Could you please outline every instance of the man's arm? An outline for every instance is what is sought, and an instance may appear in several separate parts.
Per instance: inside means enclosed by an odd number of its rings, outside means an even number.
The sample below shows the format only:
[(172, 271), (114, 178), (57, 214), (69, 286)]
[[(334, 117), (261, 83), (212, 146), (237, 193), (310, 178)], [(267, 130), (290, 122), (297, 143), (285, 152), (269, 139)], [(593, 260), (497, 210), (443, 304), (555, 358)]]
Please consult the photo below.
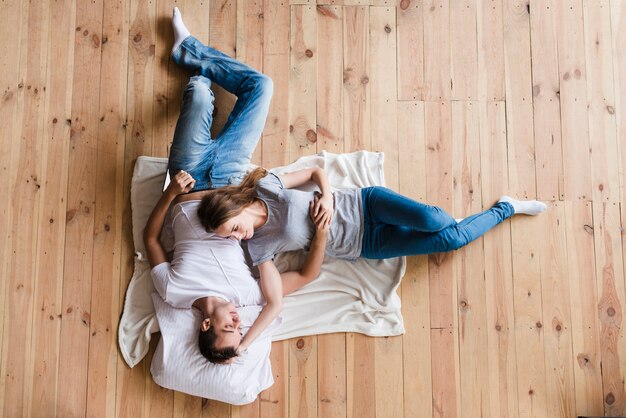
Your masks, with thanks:
[(152, 212), (145, 227), (143, 237), (147, 255), (151, 268), (157, 265), (167, 261), (166, 253), (160, 242), (159, 237), (167, 211), (172, 201), (181, 193), (186, 193), (193, 188), (195, 181), (188, 173), (180, 170), (176, 175), (168, 187), (163, 193)]

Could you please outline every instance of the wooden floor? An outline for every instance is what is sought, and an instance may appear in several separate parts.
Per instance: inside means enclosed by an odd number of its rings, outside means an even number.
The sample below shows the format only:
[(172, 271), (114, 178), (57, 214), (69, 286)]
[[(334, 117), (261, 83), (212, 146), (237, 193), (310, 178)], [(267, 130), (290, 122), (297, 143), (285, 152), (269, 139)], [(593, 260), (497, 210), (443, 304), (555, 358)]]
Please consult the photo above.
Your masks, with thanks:
[[(0, 302), (0, 401), (2, 416), (202, 417), (574, 417), (580, 415), (626, 415), (626, 289), (624, 272), (626, 205), (626, 0), (353, 0), (297, 3), (286, 0), (53, 0), (31, 1), (1, 0), (0, 5), (0, 145)], [(169, 60), (172, 37), (170, 18), (173, 5), (178, 5), (193, 35), (269, 74), (275, 82), (275, 94), (263, 137), (254, 159), (269, 168), (321, 150), (340, 152), (364, 149), (385, 151), (387, 186), (413, 197), (443, 207), (459, 218), (488, 207), (502, 194), (547, 200), (550, 211), (536, 218), (515, 217), (456, 254), (408, 258), (408, 269), (401, 288), (406, 335), (394, 338), (370, 338), (355, 334), (323, 335), (274, 344), (272, 358), (276, 384), (247, 407), (235, 407), (164, 390), (153, 383), (149, 372), (150, 356), (132, 370), (127, 367), (117, 349), (117, 328), (133, 260), (129, 187), (134, 163), (138, 155), (166, 156), (179, 110), (182, 88), (189, 77)], [(234, 98), (218, 89), (216, 125), (223, 124)]]

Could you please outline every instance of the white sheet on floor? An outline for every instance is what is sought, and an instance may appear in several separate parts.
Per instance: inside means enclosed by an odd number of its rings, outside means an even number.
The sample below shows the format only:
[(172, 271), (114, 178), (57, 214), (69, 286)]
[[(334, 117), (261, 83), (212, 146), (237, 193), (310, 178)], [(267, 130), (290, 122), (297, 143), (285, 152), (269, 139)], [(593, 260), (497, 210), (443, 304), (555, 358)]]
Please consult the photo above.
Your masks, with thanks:
[[(356, 332), (374, 336), (390, 336), (404, 333), (403, 321), (400, 310), (400, 300), (396, 292), (405, 268), (405, 258), (398, 258), (378, 261), (359, 259), (355, 263), (326, 257), (320, 276), (313, 282), (284, 299), (283, 322), (272, 340), (280, 340), (294, 337), (335, 332)], [(136, 163), (131, 186), (131, 200), (134, 244), (136, 252), (135, 271), (127, 289), (124, 308), (118, 332), (120, 350), (127, 364), (132, 367), (140, 362), (148, 351), (151, 334), (159, 330), (151, 295), (154, 291), (142, 239), (143, 230), (149, 215), (161, 194), (167, 163), (165, 158), (139, 157)], [(302, 168), (317, 166), (324, 168), (334, 189), (384, 185), (383, 154), (361, 151), (349, 154), (334, 154), (323, 152), (319, 154), (302, 158), (290, 165), (272, 170), (277, 173), (293, 171)], [(275, 260), (280, 270), (296, 267), (303, 259), (304, 254), (296, 252), (281, 255)]]

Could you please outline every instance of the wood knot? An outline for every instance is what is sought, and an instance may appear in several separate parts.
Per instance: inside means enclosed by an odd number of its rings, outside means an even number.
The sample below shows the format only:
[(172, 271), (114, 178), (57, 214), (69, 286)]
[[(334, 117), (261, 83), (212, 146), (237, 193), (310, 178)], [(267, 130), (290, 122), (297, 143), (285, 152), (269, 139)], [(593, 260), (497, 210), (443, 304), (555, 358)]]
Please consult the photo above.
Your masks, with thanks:
[(466, 301), (465, 300), (461, 300), (460, 302), (460, 306), (462, 309), (466, 309), (468, 305)]
[(94, 45), (95, 48), (99, 48), (100, 46), (100, 41), (99, 37), (95, 34), (93, 34), (92, 37), (92, 41)]
[(316, 143), (317, 139), (317, 135), (315, 131), (311, 129), (309, 129), (306, 133), (306, 137), (308, 141), (312, 143)]
[(579, 365), (581, 368), (584, 367), (588, 366), (590, 362), (590, 360), (589, 356), (583, 353), (579, 353), (577, 356), (577, 360)]
[(576, 79), (580, 79), (581, 77), (581, 71), (578, 69), (577, 68), (574, 72), (574, 75)]
[(540, 91), (540, 86), (538, 85), (534, 85), (532, 89), (532, 93), (533, 97), (537, 97), (539, 95)]
[(409, 7), (410, 3), (410, 0), (401, 0), (400, 5), (401, 10), (405, 10)]
[(314, 57), (312, 56), (314, 55), (312, 50), (308, 49), (306, 49), (305, 54), (308, 58)]
[(72, 307), (68, 307), (66, 311), (66, 313), (71, 314), (73, 312), (73, 308)]
[(302, 338), (298, 339), (298, 340), (296, 344), (296, 347), (299, 349), (303, 349), (305, 344), (304, 340)]
[(498, 323), (495, 327), (496, 331), (500, 332), (502, 330), (502, 326), (499, 324)]
[(55, 124), (58, 122), (57, 118), (53, 118), (52, 123)]
[(542, 324), (540, 321), (537, 321), (535, 325), (538, 329), (541, 329), (543, 325)]
[(392, 30), (389, 24), (386, 24), (384, 28), (384, 30), (387, 34), (391, 33)]
[(613, 393), (611, 392), (610, 392), (606, 395), (605, 400), (606, 404), (611, 405), (615, 402), (615, 397)]
[(84, 30), (83, 32), (83, 36), (87, 36), (89, 35), (89, 31), (88, 30)]
[(614, 317), (616, 313), (615, 309), (613, 307), (609, 307), (607, 310), (607, 315), (610, 317)]
[(142, 42), (141, 41), (142, 39), (142, 35), (139, 33), (138, 33), (133, 37), (133, 41), (136, 43)]
[(531, 388), (530, 390), (529, 388), (528, 394), (531, 396), (535, 395), (534, 394), (534, 390)]
[(613, 106), (609, 105), (607, 105), (606, 108), (607, 112), (612, 115), (616, 114), (615, 113), (615, 110)]
[(105, 224), (104, 226), (104, 230), (108, 232), (109, 230), (110, 232), (110, 228), (109, 224)]
[(563, 80), (567, 81), (568, 80), (570, 79), (570, 75), (569, 72), (565, 72), (565, 74), (563, 76)]
[(363, 84), (364, 85), (369, 83), (369, 78), (367, 76), (363, 76), (361, 79), (361, 84)]

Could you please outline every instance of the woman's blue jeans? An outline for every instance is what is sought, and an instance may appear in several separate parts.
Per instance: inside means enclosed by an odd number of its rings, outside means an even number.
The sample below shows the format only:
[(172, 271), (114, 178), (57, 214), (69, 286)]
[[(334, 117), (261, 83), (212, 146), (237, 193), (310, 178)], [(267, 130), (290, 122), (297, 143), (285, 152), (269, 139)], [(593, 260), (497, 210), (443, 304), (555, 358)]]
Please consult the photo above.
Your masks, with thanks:
[(513, 206), (506, 202), (498, 203), (488, 210), (465, 218), (459, 223), (441, 208), (420, 203), (383, 187), (369, 187), (361, 190), (362, 196), (364, 220), (364, 231), (361, 256), (365, 258), (377, 259), (451, 251), (460, 248), (481, 236), (489, 230), (514, 214)]
[[(193, 71), (197, 74), (191, 77), (184, 91), (183, 100), (173, 139), (168, 166), (171, 177), (180, 170), (188, 171), (196, 181), (194, 191), (220, 187), (239, 183), (245, 175), (253, 152), (258, 142), (265, 124), (273, 91), (273, 83), (269, 77), (234, 59), (210, 47), (204, 45), (191, 36), (184, 40), (181, 46), (172, 53), (173, 60), (182, 67)], [(213, 81), (237, 97), (236, 103), (225, 125), (219, 135), (212, 139), (210, 131), (214, 106), (214, 96), (210, 87)]]

